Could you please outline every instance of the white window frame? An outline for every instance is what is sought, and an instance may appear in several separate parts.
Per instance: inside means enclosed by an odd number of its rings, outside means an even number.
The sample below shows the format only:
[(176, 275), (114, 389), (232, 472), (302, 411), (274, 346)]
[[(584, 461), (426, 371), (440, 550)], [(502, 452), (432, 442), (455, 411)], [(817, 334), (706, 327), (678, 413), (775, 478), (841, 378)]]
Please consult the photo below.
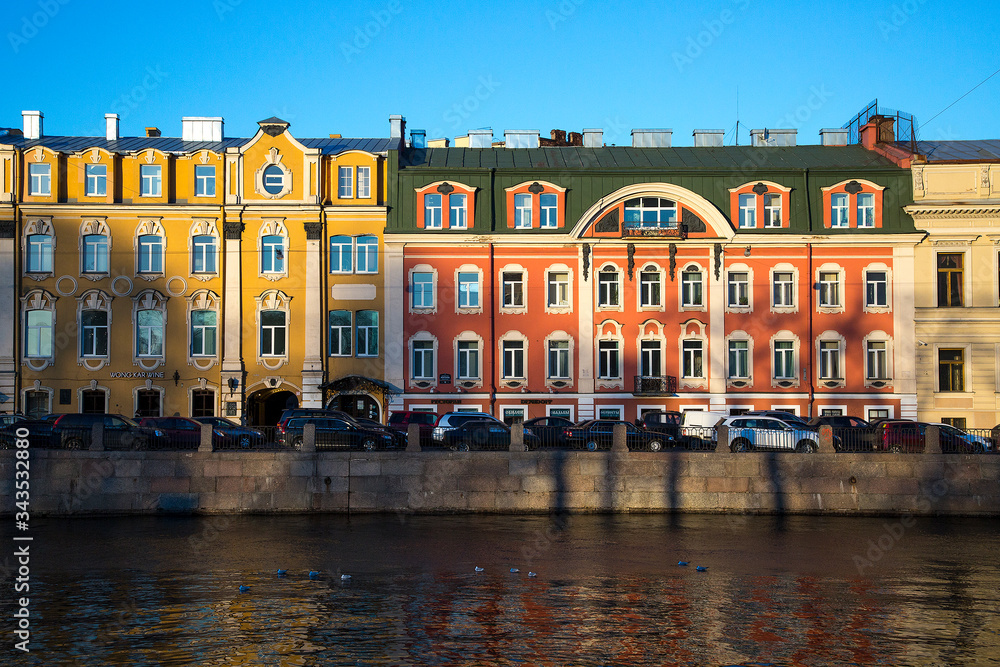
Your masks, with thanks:
[[(754, 278), (752, 269), (748, 266), (744, 264), (734, 264), (727, 268), (725, 272), (725, 308), (726, 312), (752, 312), (754, 305)], [(746, 278), (745, 282), (746, 304), (739, 304), (740, 293), (736, 294), (737, 300), (736, 304), (731, 302), (732, 291), (730, 286), (741, 284), (734, 280), (733, 275), (744, 274)]]
[[(44, 230), (30, 230), (36, 233), (25, 233), (25, 273), (40, 274), (53, 273), (55, 238), (52, 233), (42, 233)], [(37, 268), (32, 268), (33, 263), (38, 264)], [(44, 240), (32, 241), (36, 237)], [(33, 256), (36, 261), (32, 260)]]
[[(558, 227), (559, 213), (559, 194), (550, 192), (539, 193), (540, 229), (554, 229)], [(543, 205), (543, 200), (546, 196), (555, 199), (555, 204), (550, 206)]]
[[(84, 307), (79, 310), (80, 348), (79, 352), (82, 359), (106, 359), (109, 357), (110, 345), (111, 313), (110, 308), (98, 307), (91, 308)], [(105, 324), (88, 326), (83, 323), (83, 314), (87, 312), (95, 312), (104, 313), (105, 317)], [(84, 349), (84, 344), (88, 329), (93, 329), (93, 339), (95, 346), (94, 351), (88, 351)], [(105, 338), (105, 347), (103, 354), (96, 350), (96, 342), (98, 338), (97, 333), (104, 328)]]
[[(85, 275), (96, 275), (107, 274), (109, 270), (111, 246), (111, 240), (109, 235), (100, 232), (83, 235), (81, 239), (81, 273)], [(87, 266), (88, 262), (88, 255), (92, 253), (95, 267), (88, 270)], [(103, 239), (103, 243), (96, 240), (97, 239)], [(103, 246), (103, 255), (101, 250)]]
[[(531, 229), (533, 220), (533, 195), (530, 193), (519, 193), (514, 195), (514, 204), (515, 208), (514, 219), (514, 229)], [(519, 201), (523, 203), (518, 204)]]
[[(890, 368), (891, 342), (883, 338), (873, 338), (869, 336), (865, 338), (864, 342), (865, 358), (865, 380), (866, 386), (870, 386), (870, 383), (878, 381), (884, 382), (890, 384), (892, 380)], [(873, 345), (882, 345), (881, 355), (875, 354), (876, 357), (881, 356), (881, 361), (880, 366), (877, 370), (882, 371), (882, 376), (873, 374), (873, 366), (872, 362), (873, 356)]]
[(356, 198), (361, 199), (367, 199), (371, 198), (371, 166), (356, 166)]
[(449, 229), (468, 229), (468, 198), (470, 195), (466, 193), (453, 193), (448, 195)]
[[(678, 284), (679, 291), (678, 300), (681, 311), (698, 311), (703, 312), (706, 310), (705, 289), (705, 271), (700, 265), (694, 264), (689, 264), (681, 269)], [(695, 284), (700, 285), (700, 303), (688, 302), (687, 286)], [(698, 278), (697, 282), (689, 282), (685, 281), (685, 275), (696, 274)]]
[[(856, 227), (862, 229), (868, 229), (875, 228), (875, 193), (860, 192), (855, 195), (856, 207)], [(862, 197), (870, 198), (871, 202), (870, 206), (862, 204)]]
[[(438, 339), (428, 332), (422, 331), (413, 335), (408, 342), (408, 364), (409, 376), (408, 381), (411, 387), (419, 383), (427, 383), (431, 386), (437, 386)], [(415, 375), (416, 343), (430, 343), (430, 347), (422, 348), (421, 353), (430, 353), (429, 363), (425, 364), (427, 368), (422, 369), (425, 373), (429, 371), (430, 375)]]
[(338, 199), (354, 199), (354, 170), (353, 166), (338, 166)]
[(162, 165), (156, 164), (147, 164), (145, 165), (140, 165), (140, 197), (162, 197)]
[[(835, 313), (846, 312), (846, 293), (845, 269), (837, 264), (827, 263), (817, 268), (815, 274), (815, 283), (817, 287), (816, 305), (817, 312), (828, 313)], [(833, 284), (837, 295), (837, 303), (824, 302), (824, 287)], [(836, 280), (832, 282), (823, 279), (824, 275), (833, 275)]]
[[(734, 381), (744, 382), (748, 385), (752, 385), (753, 372), (753, 340), (744, 332), (740, 331), (732, 334), (726, 337), (726, 376), (727, 380), (730, 384)], [(732, 361), (733, 351), (741, 348), (734, 348), (734, 344), (746, 344), (742, 349), (745, 359), (746, 373), (741, 375), (733, 374), (737, 371), (733, 367)]]
[[(771, 382), (772, 387), (777, 387), (781, 383), (790, 383), (790, 386), (799, 386), (801, 373), (800, 362), (800, 340), (798, 336), (787, 330), (777, 332), (771, 336), (769, 343), (770, 350)], [(779, 343), (791, 343), (791, 364), (792, 375), (785, 377), (777, 375), (777, 345)]]
[[(287, 310), (282, 308), (262, 308), (258, 310), (259, 321), (258, 332), (258, 351), (259, 357), (271, 359), (279, 358), (287, 358), (289, 346), (288, 327), (289, 329), (289, 314)], [(278, 312), (282, 314), (283, 318), (282, 324), (278, 325), (265, 325), (264, 320), (264, 313)], [(275, 351), (275, 334), (280, 330), (282, 338), (282, 349), (279, 353)], [(270, 350), (265, 353), (265, 331), (270, 332)]]
[[(24, 319), (25, 325), (24, 358), (34, 360), (43, 359), (48, 360), (53, 358), (55, 347), (54, 343), (55, 315), (54, 303), (49, 307), (38, 303), (39, 307), (29, 308), (24, 309)], [(48, 315), (48, 323), (41, 325), (31, 325), (31, 313), (44, 313)], [(42, 347), (47, 338), (47, 346)], [(32, 345), (33, 339), (36, 344)]]
[[(575, 405), (545, 405), (546, 409), (546, 417), (553, 417), (552, 411), (557, 410), (568, 410), (569, 414), (569, 417), (564, 417), (575, 423)], [(562, 417), (558, 415), (554, 415), (557, 417)]]
[[(545, 313), (565, 313), (572, 312), (573, 306), (573, 271), (567, 266), (560, 264), (547, 267), (545, 271)], [(562, 304), (554, 304), (550, 302), (550, 291), (554, 285), (557, 286), (564, 283), (554, 281), (553, 274), (565, 274), (566, 278), (565, 285), (565, 292), (566, 302)]]
[(757, 226), (756, 221), (757, 215), (757, 197), (755, 193), (744, 193), (737, 195), (738, 209), (738, 229), (755, 229)]
[[(106, 197), (107, 193), (107, 165), (103, 164), (85, 164), (85, 196), (90, 197)], [(103, 174), (97, 173), (99, 169), (103, 169)]]
[[(478, 314), (483, 312), (484, 291), (483, 274), (482, 268), (473, 264), (465, 264), (454, 270), (454, 280), (455, 292), (454, 296), (455, 310), (456, 314)], [(467, 299), (473, 292), (465, 286), (475, 285), (476, 304), (471, 306), (471, 301), (466, 300), (463, 306), (463, 298)], [(463, 274), (476, 276), (474, 283), (468, 280), (463, 283), (461, 278)]]
[[(770, 273), (770, 292), (771, 312), (785, 313), (798, 311), (799, 291), (798, 285), (799, 281), (798, 269), (790, 264), (781, 263), (771, 268)], [(777, 278), (778, 274), (787, 274), (791, 276), (789, 283), (783, 282), (779, 283)], [(782, 298), (780, 304), (778, 298), (779, 286), (788, 286), (780, 291)]]
[[(498, 340), (499, 352), (499, 359), (498, 370), (502, 383), (527, 383), (529, 342), (526, 336), (517, 331), (509, 331)], [(514, 344), (520, 344), (521, 368), (523, 374), (519, 375), (514, 374), (517, 365), (514, 361), (516, 348)], [(507, 374), (507, 367), (508, 345), (510, 350), (512, 362), (511, 367), (512, 374)]]
[[(219, 327), (219, 311), (215, 308), (204, 307), (190, 308), (190, 319), (189, 332), (190, 338), (189, 353), (192, 358), (217, 358), (219, 350), (219, 339), (218, 335)], [(211, 325), (196, 325), (194, 321), (194, 314), (203, 312), (212, 313), (215, 317), (215, 324)], [(195, 329), (202, 331), (202, 345), (200, 351), (195, 351)], [(205, 353), (206, 341), (209, 340), (208, 332), (211, 331), (211, 336), (212, 346), (215, 351), (211, 353)]]
[[(437, 269), (429, 265), (423, 264), (414, 266), (410, 269), (408, 279), (408, 296), (407, 300), (408, 308), (410, 313), (437, 313), (437, 294), (438, 274)], [(428, 274), (431, 276), (429, 293), (431, 302), (430, 305), (424, 304), (422, 299), (420, 305), (417, 305), (415, 297), (418, 293), (415, 289), (416, 285), (415, 278), (416, 274)], [(418, 294), (424, 295), (428, 293), (422, 290)]]
[[(218, 245), (218, 238), (214, 235), (205, 233), (192, 236), (192, 242), (191, 273), (199, 275), (213, 275), (218, 273), (219, 260)], [(205, 266), (209, 257), (207, 250), (210, 250), (211, 263), (213, 265), (211, 270), (204, 269), (200, 271), (196, 269), (196, 263), (199, 256)], [(198, 242), (201, 239), (210, 239), (211, 243)]]
[[(826, 387), (828, 382), (836, 382), (835, 386), (845, 386), (847, 376), (846, 341), (845, 337), (835, 331), (824, 331), (816, 337), (815, 345), (816, 365), (816, 381)], [(829, 357), (828, 348), (824, 351), (824, 343), (836, 343), (837, 364), (839, 373), (838, 377), (832, 377), (824, 376), (824, 356)]]
[(40, 163), (30, 163), (28, 168), (29, 182), (29, 195), (34, 196), (51, 196), (52, 165), (48, 163), (38, 162)]
[[(164, 273), (165, 261), (165, 237), (156, 233), (140, 234), (136, 239), (137, 247), (137, 274), (147, 274), (160, 275)], [(152, 260), (155, 256), (159, 261), (159, 269), (152, 268)], [(149, 239), (152, 238), (159, 240), (153, 243), (144, 243), (143, 239)], [(144, 258), (149, 260), (151, 266), (143, 268)], [(144, 248), (146, 253), (144, 257)]]
[(848, 193), (840, 192), (832, 192), (830, 198), (830, 222), (831, 228), (842, 229), (850, 227), (850, 197)]
[[(605, 336), (600, 338), (596, 342), (597, 361), (596, 368), (597, 380), (623, 382), (624, 369), (623, 358), (623, 342), (619, 336)], [(617, 374), (613, 375), (607, 374), (601, 374), (602, 365), (602, 360), (607, 355), (610, 361), (610, 353), (614, 351), (615, 361), (615, 366), (617, 366)], [(602, 348), (602, 344), (607, 345), (614, 344), (613, 351), (609, 346), (606, 350)], [(610, 371), (610, 363), (609, 362), (608, 367)]]
[[(471, 331), (465, 331), (457, 336), (454, 341), (455, 367), (455, 377), (457, 382), (472, 383), (478, 386), (482, 384), (483, 374), (483, 342), (482, 337)], [(468, 374), (468, 358), (473, 351), (475, 356), (475, 374)], [(462, 374), (463, 357), (465, 357), (466, 374)], [(463, 345), (470, 345), (474, 347), (463, 350)]]
[[(569, 382), (572, 377), (573, 342), (571, 338), (565, 337), (555, 337), (551, 336), (545, 338), (546, 362), (546, 381), (558, 381)], [(555, 358), (557, 361), (555, 370), (563, 374), (554, 374), (552, 365), (553, 357), (553, 344), (565, 345), (565, 347), (556, 348), (557, 353)]]
[[(134, 334), (135, 356), (141, 359), (159, 359), (164, 357), (166, 348), (166, 314), (164, 309), (154, 307), (146, 308), (138, 307), (138, 303), (135, 312), (135, 330)], [(159, 313), (160, 319), (159, 325), (151, 326), (145, 326), (140, 323), (140, 315), (145, 312)], [(143, 342), (150, 346), (154, 340), (156, 330), (159, 330), (160, 346), (158, 351), (142, 350)]]
[[(664, 312), (665, 294), (665, 273), (663, 269), (654, 263), (649, 263), (638, 270), (638, 287), (637, 291), (638, 307), (639, 311), (653, 311)], [(645, 299), (645, 287), (652, 283), (644, 282), (643, 278), (644, 274), (651, 274), (655, 275), (655, 284), (657, 285), (658, 296), (657, 303), (644, 303)]]
[[(522, 266), (514, 264), (502, 267), (499, 272), (500, 298), (500, 303), (499, 307), (502, 312), (509, 313), (523, 313), (527, 312), (527, 305), (528, 287), (527, 272)], [(520, 283), (521, 304), (507, 303), (507, 288), (508, 284), (514, 285)], [(520, 276), (519, 280), (510, 282), (505, 278), (509, 274), (516, 274)]]
[[(355, 240), (353, 236), (338, 234), (329, 237), (330, 274), (350, 274), (354, 272), (354, 268)], [(334, 267), (333, 257), (335, 256), (333, 250), (335, 246), (339, 249), (336, 254), (338, 261), (338, 267)], [(344, 253), (346, 249), (348, 256), (347, 268), (345, 270)]]
[[(354, 313), (349, 309), (338, 308), (328, 311), (327, 324), (328, 343), (327, 348), (327, 355), (335, 357), (351, 357), (354, 353)], [(347, 313), (347, 325), (339, 324), (335, 326), (331, 323), (331, 318), (334, 313)], [(332, 349), (334, 340), (333, 331), (335, 327), (337, 329), (337, 340), (341, 343), (336, 352)], [(346, 335), (347, 349), (345, 352), (343, 343)]]
[[(665, 343), (662, 334), (654, 336), (646, 336), (640, 337), (637, 341), (637, 356), (636, 373), (641, 377), (662, 377), (666, 375), (666, 364)], [(647, 352), (655, 352), (659, 359), (659, 365), (658, 372), (645, 372), (652, 369), (647, 369), (646, 358)]]
[[(216, 165), (194, 165), (195, 185), (195, 196), (211, 198), (216, 196)], [(199, 174), (199, 170), (205, 171), (211, 170), (210, 174), (207, 173)]]
[[(260, 238), (260, 275), (283, 275), (287, 273), (288, 262), (287, 261), (287, 238), (281, 234), (274, 233), (270, 234), (262, 234)], [(271, 268), (264, 268), (268, 258), (270, 258)], [(268, 239), (278, 239), (280, 243), (275, 243)]]
[[(764, 212), (764, 228), (782, 228), (783, 201), (784, 193), (779, 193), (768, 192), (761, 196)], [(777, 201), (777, 205), (771, 204), (769, 202)]]
[[(426, 193), (423, 198), (424, 208), (423, 215), (424, 225), (424, 229), (433, 229), (440, 230), (443, 226), (443, 203), (444, 195), (435, 192), (433, 193)], [(430, 201), (436, 201), (437, 205), (432, 205)]]
[[(597, 270), (597, 274), (595, 282), (597, 311), (612, 311), (623, 312), (623, 305), (624, 301), (622, 291), (622, 270), (614, 264), (606, 263)], [(602, 298), (602, 291), (605, 285), (613, 285), (616, 293), (616, 303), (611, 303), (609, 299), (606, 303)], [(603, 280), (604, 276), (614, 274), (614, 279), (613, 283), (608, 282)], [(610, 291), (608, 295), (610, 298)]]
[[(680, 367), (682, 380), (702, 380), (706, 379), (706, 359), (705, 340), (701, 338), (691, 337), (679, 339), (682, 355)], [(699, 343), (699, 347), (701, 359), (701, 375), (686, 375), (685, 371), (687, 367), (688, 348), (684, 343), (695, 343)], [(694, 366), (694, 358), (693, 354), (695, 350), (691, 346), (692, 358), (692, 370)]]
[[(372, 234), (358, 235), (353, 239), (354, 247), (354, 261), (356, 274), (377, 274), (379, 270), (378, 268), (379, 246), (379, 236)], [(371, 248), (374, 248), (373, 253)]]
[[(876, 263), (865, 266), (863, 270), (863, 309), (865, 313), (887, 313), (892, 311), (892, 291), (893, 283), (891, 270), (887, 265), (880, 263)], [(868, 300), (869, 273), (883, 273), (885, 277), (885, 305), (870, 304)]]

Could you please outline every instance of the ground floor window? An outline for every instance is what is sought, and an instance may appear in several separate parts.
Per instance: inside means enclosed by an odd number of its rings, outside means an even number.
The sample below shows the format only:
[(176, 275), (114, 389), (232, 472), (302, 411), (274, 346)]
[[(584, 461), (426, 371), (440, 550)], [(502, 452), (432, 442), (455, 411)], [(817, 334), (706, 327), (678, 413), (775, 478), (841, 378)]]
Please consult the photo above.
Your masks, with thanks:
[(525, 408), (521, 407), (506, 407), (502, 409), (502, 418), (505, 423), (509, 425), (520, 422), (523, 422), (525, 418)]
[(196, 390), (192, 392), (192, 407), (191, 416), (196, 417), (215, 416), (215, 391), (206, 389), (204, 390)]
[(87, 414), (104, 414), (106, 411), (106, 392), (103, 390), (86, 390), (82, 392), (81, 403), (81, 412)]
[(621, 420), (621, 412), (620, 408), (600, 408), (598, 415), (600, 419), (604, 419)]
[(49, 393), (40, 391), (28, 391), (25, 395), (25, 406), (24, 410), (27, 417), (36, 419), (41, 417), (49, 412), (48, 405)]
[(889, 410), (882, 408), (870, 408), (867, 412), (867, 417), (868, 421), (872, 421), (878, 419), (886, 419), (890, 418)]
[(941, 419), (943, 424), (949, 425), (962, 430), (965, 430), (966, 428), (967, 421), (965, 417), (946, 417)]
[(161, 416), (161, 393), (157, 390), (147, 389), (137, 391), (135, 416), (137, 419), (147, 417), (157, 417)]

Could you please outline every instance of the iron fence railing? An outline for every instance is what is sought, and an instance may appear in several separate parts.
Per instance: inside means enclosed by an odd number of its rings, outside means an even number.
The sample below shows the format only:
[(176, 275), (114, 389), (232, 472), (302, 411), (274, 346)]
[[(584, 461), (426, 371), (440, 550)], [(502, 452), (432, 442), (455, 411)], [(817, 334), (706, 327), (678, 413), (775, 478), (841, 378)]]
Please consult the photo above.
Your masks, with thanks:
[(677, 380), (676, 376), (662, 375), (636, 375), (634, 378), (634, 394), (674, 394), (677, 390)]

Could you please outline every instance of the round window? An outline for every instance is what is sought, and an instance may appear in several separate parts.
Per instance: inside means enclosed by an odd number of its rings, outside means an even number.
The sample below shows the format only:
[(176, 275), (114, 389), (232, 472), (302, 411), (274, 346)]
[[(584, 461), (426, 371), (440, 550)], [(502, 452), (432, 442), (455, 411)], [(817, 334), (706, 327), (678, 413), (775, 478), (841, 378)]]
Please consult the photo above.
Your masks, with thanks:
[(270, 165), (263, 171), (263, 188), (269, 194), (278, 194), (283, 190), (285, 175), (282, 169), (276, 165)]

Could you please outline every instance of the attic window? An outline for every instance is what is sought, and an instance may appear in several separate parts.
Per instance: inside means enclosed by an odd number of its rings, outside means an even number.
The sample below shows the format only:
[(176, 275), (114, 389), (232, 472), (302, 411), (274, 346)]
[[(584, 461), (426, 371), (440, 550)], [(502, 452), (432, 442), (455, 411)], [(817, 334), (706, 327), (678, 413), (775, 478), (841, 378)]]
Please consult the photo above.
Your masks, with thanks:
[(270, 165), (264, 170), (263, 177), (263, 188), (269, 194), (276, 195), (281, 193), (284, 187), (284, 172), (278, 165)]

